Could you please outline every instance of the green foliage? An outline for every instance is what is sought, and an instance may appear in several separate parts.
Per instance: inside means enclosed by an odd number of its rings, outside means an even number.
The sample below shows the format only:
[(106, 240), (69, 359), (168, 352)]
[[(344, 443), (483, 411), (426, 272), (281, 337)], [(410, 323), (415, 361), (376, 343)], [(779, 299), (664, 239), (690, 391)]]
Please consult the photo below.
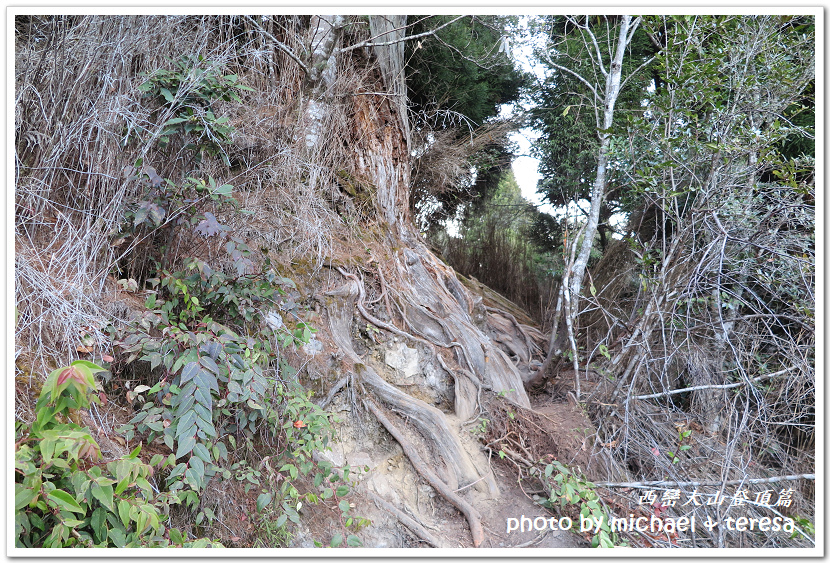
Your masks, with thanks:
[(549, 509), (564, 509), (570, 507), (576, 508), (582, 517), (591, 518), (602, 523), (599, 530), (592, 540), (592, 547), (612, 548), (618, 545), (626, 545), (616, 533), (611, 531), (608, 516), (601, 506), (601, 500), (594, 490), (595, 485), (584, 478), (581, 474), (566, 466), (557, 460), (546, 465), (543, 474), (543, 481), (550, 497), (541, 503)]
[[(589, 198), (590, 189), (596, 174), (598, 147), (598, 120), (594, 100), (583, 84), (571, 74), (555, 67), (554, 63), (568, 68), (580, 75), (598, 88), (605, 88), (605, 79), (591, 63), (596, 57), (593, 44), (580, 29), (566, 22), (566, 16), (544, 16), (535, 23), (539, 32), (547, 36), (547, 42), (536, 53), (537, 58), (546, 71), (546, 79), (527, 93), (534, 105), (530, 113), (534, 128), (542, 133), (532, 150), (540, 160), (539, 171), (541, 177), (538, 189), (554, 205), (565, 205), (569, 202)], [(629, 114), (639, 115), (643, 112), (642, 101), (647, 95), (647, 88), (654, 85), (653, 62), (628, 79), (615, 104), (615, 114), (623, 117), (616, 123), (624, 123), (624, 117)], [(593, 16), (577, 18), (582, 25), (588, 25), (596, 37), (599, 50), (606, 65), (610, 59), (609, 49), (615, 45), (616, 21), (614, 16)], [(642, 29), (637, 29), (623, 61), (622, 77), (626, 79), (655, 54), (655, 47)], [(611, 191), (608, 195), (609, 204), (614, 205), (621, 199), (622, 193)]]
[(792, 533), (790, 537), (794, 539), (802, 537), (815, 538), (816, 536), (815, 524), (810, 520), (808, 518), (797, 515), (793, 515), (793, 518), (797, 527)]
[(126, 238), (150, 234), (162, 228), (187, 225), (204, 236), (221, 235), (230, 229), (220, 223), (212, 212), (201, 212), (204, 203), (211, 202), (216, 205), (238, 207), (238, 201), (232, 196), (233, 186), (228, 184), (219, 184), (212, 176), (206, 181), (200, 178), (189, 177), (177, 184), (171, 180), (158, 177), (150, 178), (149, 174), (155, 175), (154, 170), (143, 167), (143, 160), (139, 159), (134, 166), (135, 172), (129, 179), (140, 181), (144, 188), (142, 195), (138, 197), (134, 204), (126, 209), (123, 221), (112, 245), (119, 246)]
[[(162, 271), (157, 279), (148, 280), (156, 288), (147, 298), (147, 310), (115, 342), (128, 355), (128, 361), (140, 360), (148, 362), (156, 380), (135, 388), (133, 397), (144, 405), (121, 430), (129, 441), (140, 436), (149, 443), (159, 436), (174, 453), (169, 456), (171, 469), (166, 479), (167, 490), (178, 492), (184, 504), (197, 512), (196, 525), (213, 521), (214, 515), (198, 499), (213, 479), (234, 479), (244, 482), (246, 492), (259, 488), (257, 503), (262, 532), (273, 546), (284, 544), (290, 536), (287, 525), (299, 523), (298, 503), (314, 504), (348, 494), (349, 484), (331, 485), (337, 478), (330, 465), (314, 462), (312, 453), (327, 449), (332, 431), (329, 416), (310, 401), (310, 393), (301, 386), (279, 350), (311, 342), (315, 330), (299, 321), (291, 329), (281, 314), (296, 315), (298, 295), (291, 280), (277, 276), (271, 269), (253, 274), (249, 247), (234, 238), (224, 246), (236, 265), (238, 276), (230, 276), (197, 259), (186, 260), (184, 271)], [(228, 466), (230, 451), (253, 451), (259, 439), (267, 440), (273, 453), (256, 469), (242, 459)]]
[[(185, 258), (182, 269), (174, 271), (161, 266), (148, 283), (146, 310), (122, 329), (112, 329), (114, 343), (126, 356), (125, 364), (139, 360), (148, 363), (151, 376), (126, 394), (138, 411), (120, 430), (128, 440), (161, 441), (173, 452), (164, 459), (165, 489), (195, 514), (195, 526), (211, 525), (217, 515), (201, 501), (202, 494), (217, 478), (244, 481), (246, 493), (259, 489), (257, 504), (263, 534), (280, 544), (289, 538), (288, 523), (299, 524), (298, 505), (350, 492), (345, 483), (327, 496), (324, 491), (299, 492), (309, 480), (317, 487), (327, 472), (312, 459), (312, 452), (326, 450), (332, 433), (330, 417), (310, 400), (311, 393), (302, 387), (282, 350), (310, 343), (316, 331), (297, 316), (299, 295), (292, 280), (276, 275), (264, 248), (261, 270), (256, 267), (250, 247), (210, 212), (202, 211), (201, 202), (236, 205), (231, 185), (191, 177), (179, 184), (161, 178), (138, 161), (135, 176), (150, 187), (138, 206), (127, 213), (124, 231), (154, 233), (164, 227), (188, 226), (206, 238), (218, 237), (231, 265), (230, 272), (212, 268), (204, 259)], [(146, 96), (157, 100), (172, 118), (167, 121), (160, 140), (161, 149), (171, 140), (200, 133), (202, 142), (189, 148), (213, 153), (232, 131), (208, 109), (213, 100), (240, 101), (235, 91), (248, 89), (239, 85), (235, 76), (223, 76), (218, 66), (199, 59), (178, 60), (174, 70), (154, 72), (141, 87)], [(268, 454), (259, 467), (250, 466), (245, 459), (261, 453), (266, 444)], [(278, 461), (281, 467), (275, 471), (270, 460)]]
[(560, 241), (533, 237), (534, 228), (545, 221), (542, 216), (551, 217), (540, 212), (521, 196), (518, 184), (511, 170), (500, 177), (498, 188), (490, 195), (475, 202), (467, 209), (460, 227), (460, 238), (448, 237), (443, 241), (436, 239), (436, 246), (446, 245), (445, 256), (449, 264), (466, 276), (472, 276), (509, 299), (523, 306), (533, 315), (540, 316), (552, 286), (558, 258), (556, 251)]
[[(330, 547), (337, 547), (342, 544), (343, 533), (347, 535), (346, 546), (358, 547), (363, 544), (358, 537), (349, 531), (356, 532), (368, 525), (371, 521), (352, 514), (351, 509), (355, 506), (345, 498), (350, 494), (353, 485), (348, 467), (338, 472), (329, 462), (311, 463), (285, 463), (276, 473), (267, 459), (264, 464), (268, 478), (264, 480), (265, 487), (257, 500), (257, 508), (261, 515), (260, 523), (263, 537), (260, 541), (261, 547), (278, 547), (286, 545), (291, 535), (288, 529), (290, 523), (299, 524), (301, 520), (300, 511), (304, 505), (315, 505), (326, 504), (336, 513), (342, 533), (335, 534), (330, 542)], [(303, 494), (294, 485), (299, 475), (310, 478), (310, 488)], [(320, 542), (314, 541), (318, 547), (323, 546)], [(279, 488), (274, 484), (281, 481)]]
[[(525, 78), (513, 62), (498, 51), (504, 37), (512, 36), (513, 19), (501, 16), (477, 16), (470, 18), (464, 18), (438, 31), (435, 37), (427, 37), (420, 41), (411, 41), (406, 44), (408, 98), (415, 111), (425, 111), (433, 115), (432, 128), (460, 125), (461, 120), (448, 116), (447, 110), (460, 115), (477, 125), (498, 114), (499, 105), (516, 101)], [(436, 16), (415, 20), (417, 16), (410, 16), (409, 36), (433, 29), (451, 20), (455, 16)]]
[[(239, 240), (231, 240), (224, 247), (233, 260), (239, 276), (231, 277), (198, 259), (187, 259), (184, 272), (161, 271), (159, 278), (150, 280), (158, 289), (151, 293), (146, 302), (147, 310), (116, 343), (134, 359), (139, 358), (150, 363), (151, 369), (161, 368), (162, 376), (147, 392), (147, 402), (124, 429), (128, 438), (139, 432), (149, 432), (148, 441), (160, 435), (178, 458), (195, 456), (208, 464), (204, 469), (198, 461), (184, 477), (195, 490), (202, 489), (213, 463), (225, 458), (221, 438), (229, 434), (240, 434), (252, 438), (261, 425), (298, 446), (325, 445), (322, 431), (328, 425), (326, 417), (308, 400), (307, 393), (293, 382), (266, 376), (269, 359), (277, 357), (277, 348), (271, 345), (271, 337), (284, 347), (308, 342), (314, 331), (302, 322), (290, 331), (277, 311), (297, 308), (293, 298), (279, 284), (291, 288), (294, 284), (270, 271), (253, 275), (249, 248)], [(275, 331), (266, 325), (255, 338), (239, 334), (231, 326), (240, 330), (258, 320), (261, 308), (271, 308), (271, 318), (278, 319), (281, 326)], [(290, 368), (282, 359), (282, 374), (290, 374)], [(293, 421), (304, 421), (302, 428), (292, 427)]]
[(678, 440), (677, 453), (670, 451), (666, 452), (667, 456), (671, 459), (673, 464), (676, 464), (680, 462), (679, 453), (691, 449), (691, 445), (687, 443), (683, 444), (684, 440), (688, 441), (693, 431), (687, 429), (679, 428), (678, 431)]
[(150, 483), (154, 468), (139, 459), (140, 445), (128, 455), (105, 464), (100, 462), (100, 448), (88, 431), (71, 420), (78, 416), (78, 410), (99, 402), (94, 375), (106, 370), (90, 362), (78, 360), (67, 367), (54, 370), (48, 377), (37, 404), (37, 421), (30, 427), (20, 424), (16, 426), (15, 463), (15, 546), (20, 547), (222, 547), (220, 543), (202, 539), (191, 541), (174, 529), (166, 530), (162, 522), (171, 505), (180, 502), (176, 494), (156, 493)]
[(165, 120), (156, 141), (161, 149), (166, 148), (174, 136), (196, 138), (184, 147), (195, 152), (198, 163), (203, 153), (213, 156), (219, 155), (228, 166), (230, 162), (220, 146), (230, 142), (234, 127), (227, 124), (228, 117), (216, 117), (211, 107), (213, 102), (218, 100), (242, 102), (237, 91), (253, 91), (249, 87), (239, 84), (237, 75), (224, 75), (219, 64), (206, 60), (200, 55), (196, 57), (183, 56), (171, 62), (172, 69), (160, 69), (146, 76), (146, 80), (138, 88), (146, 98), (153, 100), (161, 106)]
[[(221, 157), (226, 166), (230, 164), (222, 146), (230, 142), (234, 130), (225, 116), (217, 118), (211, 106), (216, 101), (242, 101), (237, 92), (252, 90), (238, 83), (237, 75), (224, 75), (220, 64), (199, 57), (183, 57), (171, 63), (173, 70), (160, 69), (145, 76), (146, 80), (138, 87), (144, 98), (156, 104), (155, 119), (162, 122), (157, 132), (142, 125), (131, 124), (124, 138), (126, 143), (139, 141), (150, 147), (166, 150), (174, 139), (193, 154), (194, 164), (199, 165), (204, 154)], [(142, 193), (126, 207), (122, 224), (114, 238), (113, 247), (132, 237), (151, 250), (159, 242), (158, 256), (163, 263), (173, 227), (188, 224), (201, 234), (208, 236), (222, 234), (229, 229), (220, 223), (212, 212), (203, 210), (206, 202), (220, 207), (227, 204), (237, 207), (237, 201), (232, 197), (233, 185), (220, 183), (210, 176), (207, 180), (190, 175), (179, 181), (161, 177), (154, 168), (145, 164), (143, 157), (135, 163), (133, 173), (128, 180), (140, 182)], [(143, 278), (146, 272), (131, 272), (135, 278)]]

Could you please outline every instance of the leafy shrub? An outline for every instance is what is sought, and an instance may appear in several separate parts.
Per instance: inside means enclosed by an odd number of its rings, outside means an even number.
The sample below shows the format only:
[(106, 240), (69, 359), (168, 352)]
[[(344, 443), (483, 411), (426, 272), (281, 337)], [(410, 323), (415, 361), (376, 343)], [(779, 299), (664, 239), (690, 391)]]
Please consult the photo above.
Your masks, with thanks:
[(177, 184), (171, 180), (158, 177), (153, 169), (143, 165), (143, 160), (139, 159), (134, 166), (135, 172), (129, 179), (144, 182), (145, 190), (133, 206), (125, 211), (124, 219), (114, 245), (120, 244), (117, 239), (136, 234), (142, 226), (154, 229), (167, 225), (174, 226), (190, 225), (198, 232), (211, 235), (227, 229), (219, 225), (214, 215), (210, 212), (199, 213), (199, 203), (210, 200), (218, 205), (229, 204), (235, 207), (239, 204), (231, 195), (234, 186), (227, 184), (219, 184), (210, 176), (207, 181), (199, 178), (189, 177)]
[[(310, 401), (310, 393), (301, 386), (280, 350), (310, 342), (315, 330), (299, 320), (290, 329), (282, 314), (296, 316), (298, 294), (292, 280), (278, 276), (265, 258), (266, 271), (254, 273), (250, 249), (240, 240), (233, 237), (223, 246), (233, 261), (236, 276), (212, 269), (206, 262), (193, 258), (186, 260), (183, 271), (160, 271), (159, 277), (147, 281), (154, 287), (146, 301), (146, 311), (114, 340), (127, 355), (127, 362), (141, 360), (148, 362), (155, 379), (135, 388), (131, 395), (145, 403), (132, 419), (120, 429), (129, 441), (140, 436), (149, 443), (160, 437), (171, 450), (172, 468), (166, 479), (167, 489), (178, 492), (183, 504), (199, 510), (195, 523), (212, 520), (214, 515), (200, 504), (200, 494), (214, 478), (246, 480), (246, 491), (263, 483), (261, 471), (237, 462), (228, 467), (229, 452), (243, 446), (251, 450), (257, 438), (276, 445), (275, 459), (282, 464), (266, 482), (281, 482), (281, 486), (263, 489), (258, 499), (258, 510), (283, 513), (275, 519), (281, 528), (287, 520), (300, 522), (294, 504), (344, 495), (350, 487), (332, 489), (327, 497), (321, 481), (332, 476), (331, 467), (319, 467), (312, 458), (312, 452), (327, 448), (332, 432), (329, 416)], [(312, 491), (301, 495), (295, 484), (307, 476), (313, 481)], [(280, 508), (264, 510), (273, 504)]]
[[(175, 494), (156, 494), (150, 483), (154, 468), (138, 459), (140, 445), (128, 455), (105, 464), (100, 461), (100, 448), (87, 429), (74, 422), (80, 409), (85, 409), (98, 400), (94, 375), (106, 370), (90, 362), (78, 360), (67, 367), (54, 370), (48, 377), (36, 406), (37, 420), (30, 426), (17, 424), (15, 451), (15, 545), (19, 547), (162, 547), (173, 545), (190, 547), (223, 546), (205, 539), (190, 541), (176, 529), (165, 530), (162, 521), (171, 504), (179, 502)], [(163, 468), (170, 461), (156, 455), (152, 463)]]
[[(197, 514), (194, 524), (212, 523), (216, 514), (201, 502), (202, 494), (216, 478), (244, 481), (246, 493), (258, 486), (257, 509), (271, 525), (267, 534), (285, 540), (287, 521), (299, 523), (299, 506), (341, 496), (351, 491), (348, 485), (328, 486), (343, 476), (312, 459), (313, 451), (326, 449), (332, 432), (329, 416), (310, 401), (310, 393), (295, 379), (296, 371), (287, 362), (282, 350), (312, 342), (315, 330), (299, 320), (296, 287), (290, 279), (277, 276), (266, 255), (262, 269), (257, 270), (245, 240), (235, 236), (202, 203), (238, 205), (232, 194), (233, 186), (191, 177), (179, 183), (159, 177), (155, 170), (138, 161), (133, 178), (147, 187), (140, 201), (126, 212), (121, 238), (142, 234), (151, 239), (161, 230), (188, 226), (203, 237), (220, 237), (233, 266), (228, 274), (195, 257), (185, 259), (181, 270), (169, 271), (162, 257), (149, 284), (144, 313), (120, 330), (112, 329), (114, 343), (127, 355), (126, 364), (140, 359), (149, 364), (151, 377), (127, 393), (131, 402), (139, 401), (139, 410), (120, 430), (128, 440), (162, 441), (171, 450), (164, 488)], [(156, 112), (164, 122), (160, 135), (146, 137), (164, 150), (174, 137), (196, 152), (198, 163), (203, 153), (225, 157), (220, 145), (229, 141), (233, 130), (224, 118), (217, 119), (210, 106), (215, 100), (241, 101), (236, 91), (251, 89), (239, 85), (236, 75), (223, 75), (220, 66), (198, 57), (175, 60), (173, 70), (160, 70), (148, 75), (139, 89), (160, 108)], [(270, 453), (257, 468), (240, 458), (265, 449)], [(346, 518), (343, 527), (358, 527), (363, 519)], [(297, 487), (301, 481), (309, 490), (302, 494)], [(279, 463), (272, 468), (269, 459)]]
[(549, 492), (549, 498), (542, 502), (543, 506), (552, 509), (558, 507), (562, 509), (569, 507), (574, 507), (578, 509), (581, 516), (586, 518), (590, 517), (602, 523), (599, 530), (592, 539), (592, 547), (612, 548), (621, 543), (617, 534), (611, 531), (608, 517), (600, 506), (601, 500), (594, 490), (595, 485), (587, 480), (581, 475), (557, 460), (554, 460), (545, 467), (543, 480)]
[(211, 107), (213, 102), (218, 100), (242, 102), (236, 91), (253, 91), (249, 87), (239, 84), (237, 74), (224, 75), (219, 63), (207, 61), (201, 55), (196, 57), (183, 57), (171, 62), (173, 69), (160, 69), (146, 76), (146, 80), (138, 87), (144, 97), (156, 101), (164, 111), (164, 116), (173, 115), (166, 120), (157, 139), (160, 148), (165, 149), (173, 136), (189, 137), (198, 136), (184, 147), (194, 151), (198, 163), (203, 153), (213, 156), (220, 156), (227, 166), (230, 162), (220, 145), (229, 143), (234, 129), (229, 125), (227, 117), (216, 117)]

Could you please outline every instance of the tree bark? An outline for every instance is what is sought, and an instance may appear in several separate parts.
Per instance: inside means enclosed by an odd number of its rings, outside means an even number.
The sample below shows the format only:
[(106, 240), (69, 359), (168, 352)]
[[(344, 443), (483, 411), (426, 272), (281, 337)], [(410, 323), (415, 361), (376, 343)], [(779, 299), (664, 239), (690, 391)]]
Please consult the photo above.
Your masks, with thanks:
[[(574, 329), (575, 321), (579, 314), (579, 299), (585, 273), (599, 223), (600, 211), (607, 190), (608, 158), (611, 138), (610, 129), (613, 125), (614, 109), (621, 87), (622, 65), (626, 48), (639, 24), (639, 17), (633, 21), (631, 16), (626, 15), (621, 18), (616, 46), (608, 72), (601, 68), (606, 77), (606, 81), (602, 98), (601, 119), (597, 119), (598, 135), (600, 143), (597, 158), (597, 168), (591, 194), (591, 204), (587, 222), (584, 226), (582, 243), (578, 254), (575, 259), (571, 259), (560, 291), (563, 304), (568, 336), (573, 348), (573, 358), (577, 395), (579, 399), (579, 367), (578, 352), (573, 344), (575, 340)], [(556, 331), (551, 334), (548, 356), (540, 370), (542, 376), (536, 379), (537, 384), (545, 379), (551, 362), (551, 356), (557, 348), (555, 343), (558, 335)], [(572, 74), (582, 81), (597, 95), (600, 91), (599, 86), (593, 87), (582, 77), (570, 69), (555, 65), (559, 68)], [(590, 35), (594, 46), (597, 42), (590, 29), (586, 27), (585, 32)]]

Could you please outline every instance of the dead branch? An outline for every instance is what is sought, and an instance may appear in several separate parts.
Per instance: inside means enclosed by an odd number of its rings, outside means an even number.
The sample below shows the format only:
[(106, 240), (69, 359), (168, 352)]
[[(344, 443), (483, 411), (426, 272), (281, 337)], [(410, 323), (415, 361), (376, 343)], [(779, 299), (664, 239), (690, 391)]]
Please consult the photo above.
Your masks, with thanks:
[(748, 479), (738, 479), (723, 481), (654, 481), (632, 482), (600, 482), (594, 484), (597, 486), (611, 488), (646, 488), (668, 486), (713, 486), (773, 483), (787, 481), (793, 481), (802, 479), (811, 480), (815, 480), (815, 474), (801, 474), (797, 475), (777, 476), (768, 478)]
[(261, 25), (248, 15), (242, 16), (255, 25), (259, 30), (262, 33), (267, 37), (274, 42), (277, 47), (284, 52), (293, 60), (298, 64), (305, 74), (308, 74), (309, 70), (305, 63), (288, 47), (277, 39), (270, 33), (261, 26)]
[(404, 37), (396, 40), (374, 43), (368, 40), (346, 47), (339, 49), (337, 53), (342, 53), (364, 47), (372, 47), (387, 46), (411, 40), (434, 35), (438, 31), (467, 16), (463, 15), (457, 17), (442, 25), (432, 30), (418, 34)]
[(725, 389), (739, 387), (750, 383), (772, 378), (778, 376), (788, 373), (796, 369), (795, 365), (790, 367), (770, 374), (763, 375), (744, 381), (730, 384), (714, 385), (707, 385), (695, 386), (658, 393), (643, 395), (632, 397), (634, 399), (647, 399), (660, 397), (700, 390), (713, 389)]

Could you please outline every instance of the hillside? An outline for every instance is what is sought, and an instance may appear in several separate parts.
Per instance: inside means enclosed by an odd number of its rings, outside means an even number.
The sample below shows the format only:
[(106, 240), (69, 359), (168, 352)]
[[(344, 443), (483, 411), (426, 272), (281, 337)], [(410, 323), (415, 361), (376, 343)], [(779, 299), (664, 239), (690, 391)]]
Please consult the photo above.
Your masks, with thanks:
[[(459, 127), (455, 110), (429, 109), (449, 59), (476, 63), (450, 93), (489, 85), (491, 114), (501, 96), (519, 96), (512, 69), (489, 59), (503, 21), (484, 17), (346, 16), (19, 16), (15, 16), (15, 547), (467, 547), (810, 547), (815, 545), (815, 190), (811, 159), (763, 161), (787, 136), (748, 140), (761, 121), (728, 130), (734, 141), (707, 149), (699, 130), (678, 171), (662, 162), (630, 165), (650, 178), (622, 181), (625, 156), (600, 127), (595, 164), (602, 171), (584, 196), (592, 211), (541, 236), (537, 211), (497, 227), (507, 210), (523, 206), (507, 187), (507, 134), (518, 125), (482, 115), (479, 127)], [(771, 511), (794, 527), (767, 533), (701, 526), (694, 534), (609, 528), (610, 518), (770, 519)], [(735, 107), (749, 116), (788, 111), (815, 76), (806, 58), (780, 64), (798, 87), (788, 94), (735, 87)], [(628, 220), (627, 231), (614, 238), (604, 218), (616, 196)], [(442, 229), (438, 215), (461, 217), (463, 237), (451, 239)], [(524, 517), (566, 528), (510, 529)], [(666, 69), (674, 61), (670, 35), (659, 35)], [(503, 294), (514, 285), (522, 307), (486, 285), (497, 277)], [(580, 514), (602, 520), (595, 529), (579, 531)], [(651, 130), (667, 121), (655, 96)], [(729, 503), (675, 501), (693, 495), (726, 499)], [(765, 493), (779, 504), (734, 502)], [(434, 65), (434, 78), (410, 77)], [(736, 44), (747, 59), (762, 55)], [(456, 266), (491, 278), (463, 276)]]

